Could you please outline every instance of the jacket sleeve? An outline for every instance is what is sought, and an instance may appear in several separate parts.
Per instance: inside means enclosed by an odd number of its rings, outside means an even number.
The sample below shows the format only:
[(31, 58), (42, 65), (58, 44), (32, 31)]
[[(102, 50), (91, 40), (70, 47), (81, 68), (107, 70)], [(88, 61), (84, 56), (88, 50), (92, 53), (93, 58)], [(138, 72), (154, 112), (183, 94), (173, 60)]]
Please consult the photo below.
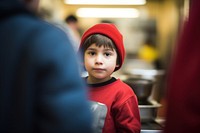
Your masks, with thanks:
[(32, 45), (28, 48), (31, 67), (35, 72), (34, 78), (36, 85), (36, 91), (35, 96), (36, 94), (35, 104), (36, 116), (35, 120), (38, 127), (38, 132), (53, 132), (60, 133), (64, 132), (69, 133), (90, 133), (91, 116), (90, 114), (89, 105), (87, 101), (87, 91), (83, 82), (80, 75), (78, 64), (78, 59), (65, 33), (54, 27), (48, 26), (44, 26), (37, 29), (34, 34), (33, 38), (29, 40)]
[(116, 124), (117, 132), (122, 133), (140, 133), (141, 126), (140, 122), (140, 118), (138, 106), (137, 100), (135, 96), (133, 96), (129, 98), (126, 102), (122, 104), (118, 111), (117, 115), (116, 116)]

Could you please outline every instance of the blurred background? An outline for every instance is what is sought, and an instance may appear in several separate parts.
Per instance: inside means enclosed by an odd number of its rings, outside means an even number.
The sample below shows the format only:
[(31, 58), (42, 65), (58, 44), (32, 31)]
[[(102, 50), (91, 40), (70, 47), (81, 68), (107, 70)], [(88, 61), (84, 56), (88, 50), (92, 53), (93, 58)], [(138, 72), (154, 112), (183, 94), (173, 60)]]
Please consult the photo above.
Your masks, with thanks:
[[(105, 0), (101, 0), (101, 3), (91, 3), (96, 1), (94, 0), (85, 0), (87, 4), (83, 4), (84, 0), (41, 0), (40, 5), (40, 12), (43, 16), (42, 17), (48, 21), (56, 22), (58, 23), (63, 22), (68, 15), (74, 15), (77, 17), (79, 26), (80, 34), (81, 34), (88, 28), (97, 23), (104, 21), (111, 22), (115, 23), (124, 36), (124, 40), (125, 46), (127, 53), (127, 58), (134, 58), (138, 57), (139, 51), (144, 44), (149, 43), (154, 47), (157, 53), (156, 57), (152, 57), (152, 59), (146, 59), (149, 60), (158, 59), (156, 66), (150, 66), (160, 69), (166, 68), (169, 63), (169, 59), (171, 58), (171, 54), (175, 46), (175, 43), (181, 28), (183, 20), (184, 20), (187, 14), (188, 8), (188, 0), (134, 0), (130, 0), (132, 3), (128, 3), (128, 0), (119, 1), (121, 0), (113, 0), (115, 2), (110, 4), (102, 2), (112, 2), (112, 0)], [(123, 14), (118, 13), (117, 10), (122, 13), (121, 9), (125, 9), (128, 11)], [(98, 9), (101, 11), (96, 13), (94, 8)], [(82, 9), (90, 9), (89, 13)], [(108, 16), (108, 14), (114, 12), (114, 15)], [(108, 8), (112, 10), (103, 12)], [(116, 3), (119, 2), (126, 2), (129, 4), (123, 3)]]
[[(124, 36), (124, 43), (126, 50), (126, 57), (125, 62), (121, 70), (113, 74), (125, 81), (130, 78), (133, 79), (138, 78), (153, 81), (154, 85), (151, 94), (148, 98), (148, 101), (156, 101), (156, 108), (156, 116), (152, 118), (159, 118), (164, 119), (166, 107), (165, 96), (167, 71), (173, 58), (174, 51), (176, 47), (176, 43), (180, 35), (183, 24), (187, 19), (189, 7), (189, 0), (118, 0), (50, 0), (41, 0), (40, 4), (39, 13), (43, 19), (52, 23), (69, 32), (73, 32), (74, 40), (76, 40), (75, 47), (76, 51), (79, 44), (79, 40), (84, 31), (95, 24), (101, 22), (114, 23)], [(72, 26), (73, 30), (70, 31), (70, 25), (65, 19), (70, 15), (74, 15), (77, 20), (76, 26)], [(139, 105), (140, 109), (144, 109), (144, 105)], [(150, 113), (148, 112), (142, 112), (145, 110), (141, 110), (142, 113)]]

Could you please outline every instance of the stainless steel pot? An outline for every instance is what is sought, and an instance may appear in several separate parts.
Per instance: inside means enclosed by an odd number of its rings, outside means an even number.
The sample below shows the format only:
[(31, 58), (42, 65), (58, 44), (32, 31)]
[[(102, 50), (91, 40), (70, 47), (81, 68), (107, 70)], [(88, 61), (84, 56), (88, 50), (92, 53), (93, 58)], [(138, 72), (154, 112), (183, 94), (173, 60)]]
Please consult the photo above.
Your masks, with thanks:
[(145, 79), (127, 78), (129, 79), (124, 80), (124, 82), (130, 86), (132, 88), (136, 95), (138, 99), (139, 104), (141, 104), (148, 101), (148, 97), (150, 96), (152, 91), (153, 85), (154, 84), (153, 81)]
[(148, 105), (139, 105), (140, 114), (141, 122), (148, 122), (156, 119), (157, 115), (158, 108), (162, 107), (161, 106), (161, 104), (160, 104), (155, 101), (150, 101)]
[(154, 82), (152, 91), (150, 97), (147, 99), (152, 100), (157, 100), (155, 101), (160, 102), (164, 95), (165, 82), (166, 80), (165, 74), (165, 70), (148, 69), (138, 69), (126, 68), (124, 71), (124, 79), (131, 78), (129, 77), (134, 78), (139, 78), (143, 79), (152, 80)]

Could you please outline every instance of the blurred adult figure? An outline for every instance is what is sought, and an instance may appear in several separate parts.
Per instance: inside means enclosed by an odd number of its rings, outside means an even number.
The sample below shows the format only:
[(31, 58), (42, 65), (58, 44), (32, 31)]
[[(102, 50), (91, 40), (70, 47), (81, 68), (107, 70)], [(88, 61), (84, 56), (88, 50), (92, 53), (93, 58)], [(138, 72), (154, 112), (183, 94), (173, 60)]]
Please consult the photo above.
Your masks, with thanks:
[(153, 40), (148, 38), (146, 41), (141, 47), (138, 52), (138, 55), (139, 59), (140, 59), (153, 66), (153, 68), (157, 69), (158, 68), (156, 64), (158, 61), (158, 53), (156, 49), (155, 44), (150, 40)]
[(184, 26), (183, 32), (182, 32), (180, 40), (178, 44), (169, 77), (169, 83), (167, 97), (167, 101), (168, 107), (166, 116), (166, 120), (165, 133), (199, 133), (200, 121), (200, 86), (199, 82), (200, 76), (200, 57), (199, 53), (200, 49), (200, 39), (199, 41), (200, 35), (200, 0), (190, 0), (190, 4), (189, 13), (188, 19)]
[(90, 133), (91, 129), (91, 116), (89, 106), (87, 100), (87, 96), (85, 86), (80, 76), (77, 60), (78, 60), (69, 40), (65, 33), (61, 30), (48, 23), (41, 20), (33, 13), (37, 8), (40, 0), (1, 0), (0, 3), (0, 68), (1, 71), (0, 76), (1, 81), (0, 84), (0, 132), (3, 133), (11, 132), (22, 133), (32, 133), (30, 132), (43, 133)]
[(80, 43), (81, 37), (81, 31), (79, 26), (78, 19), (75, 15), (72, 14), (68, 15), (65, 19), (65, 23), (66, 21), (67, 26), (69, 29), (69, 34), (71, 35), (71, 39), (74, 45), (75, 51), (77, 51)]

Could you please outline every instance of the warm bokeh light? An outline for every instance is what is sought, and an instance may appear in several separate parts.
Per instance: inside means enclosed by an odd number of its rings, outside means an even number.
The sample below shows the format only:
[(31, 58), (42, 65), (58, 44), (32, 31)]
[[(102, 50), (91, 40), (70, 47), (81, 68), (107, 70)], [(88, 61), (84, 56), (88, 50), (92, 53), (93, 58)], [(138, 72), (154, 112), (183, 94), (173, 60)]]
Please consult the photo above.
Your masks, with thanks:
[(65, 3), (68, 4), (75, 4), (82, 5), (80, 4), (87, 5), (142, 5), (146, 4), (146, 0), (65, 0)]
[(137, 9), (131, 8), (79, 8), (76, 13), (77, 15), (77, 16), (81, 17), (98, 18), (135, 18), (139, 17), (139, 11)]

